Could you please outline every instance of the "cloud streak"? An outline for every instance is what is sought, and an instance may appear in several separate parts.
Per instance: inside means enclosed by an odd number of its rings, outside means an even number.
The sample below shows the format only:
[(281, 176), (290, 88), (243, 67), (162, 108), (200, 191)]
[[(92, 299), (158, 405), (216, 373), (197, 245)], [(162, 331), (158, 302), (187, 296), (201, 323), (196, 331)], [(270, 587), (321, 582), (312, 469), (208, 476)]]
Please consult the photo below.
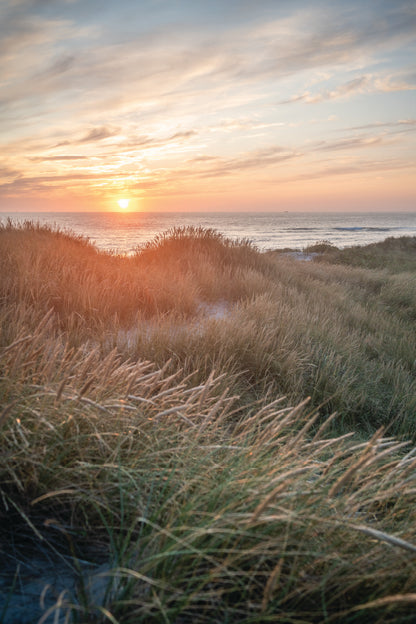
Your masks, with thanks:
[(279, 104), (291, 104), (299, 102), (304, 102), (308, 104), (315, 104), (324, 101), (353, 97), (357, 95), (372, 93), (386, 93), (398, 91), (411, 91), (416, 90), (416, 80), (414, 76), (411, 76), (413, 82), (391, 76), (381, 76), (377, 77), (369, 75), (364, 75), (338, 85), (334, 88), (313, 93), (308, 91), (285, 100), (280, 101)]
[[(187, 170), (183, 170), (182, 173), (188, 175), (193, 175), (200, 178), (211, 178), (227, 176), (253, 169), (264, 169), (284, 162), (294, 158), (298, 155), (281, 147), (270, 147), (259, 150), (255, 150), (252, 152), (233, 159), (213, 158), (204, 159), (198, 158), (190, 162), (191, 167)], [(206, 166), (195, 168), (193, 165), (201, 163)]]

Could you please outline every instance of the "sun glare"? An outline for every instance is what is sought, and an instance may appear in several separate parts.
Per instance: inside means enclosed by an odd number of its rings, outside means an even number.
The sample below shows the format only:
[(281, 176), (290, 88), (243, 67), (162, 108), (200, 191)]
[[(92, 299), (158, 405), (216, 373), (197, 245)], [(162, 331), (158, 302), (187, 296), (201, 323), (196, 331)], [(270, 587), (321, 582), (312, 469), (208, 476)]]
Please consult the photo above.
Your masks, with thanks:
[(130, 199), (119, 199), (117, 202), (120, 208), (125, 209), (128, 207)]

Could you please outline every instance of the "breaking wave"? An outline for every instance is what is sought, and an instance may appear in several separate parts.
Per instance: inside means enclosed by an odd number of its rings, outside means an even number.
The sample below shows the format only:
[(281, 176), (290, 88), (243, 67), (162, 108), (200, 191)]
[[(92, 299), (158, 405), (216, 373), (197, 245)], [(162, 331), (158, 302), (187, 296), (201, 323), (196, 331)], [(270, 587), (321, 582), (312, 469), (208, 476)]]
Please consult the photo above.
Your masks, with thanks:
[(350, 231), (354, 232), (355, 231), (376, 232), (387, 232), (391, 231), (391, 228), (387, 227), (376, 227), (356, 226), (353, 226), (349, 227), (335, 227), (334, 230), (339, 231)]

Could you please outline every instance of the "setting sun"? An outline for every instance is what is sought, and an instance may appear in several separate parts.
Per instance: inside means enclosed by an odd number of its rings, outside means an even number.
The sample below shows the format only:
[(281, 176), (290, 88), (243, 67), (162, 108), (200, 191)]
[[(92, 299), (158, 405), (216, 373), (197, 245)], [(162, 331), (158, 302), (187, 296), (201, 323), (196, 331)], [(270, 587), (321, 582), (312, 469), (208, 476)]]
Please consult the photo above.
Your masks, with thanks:
[(125, 209), (128, 207), (130, 199), (121, 199), (117, 201), (117, 202), (120, 208)]

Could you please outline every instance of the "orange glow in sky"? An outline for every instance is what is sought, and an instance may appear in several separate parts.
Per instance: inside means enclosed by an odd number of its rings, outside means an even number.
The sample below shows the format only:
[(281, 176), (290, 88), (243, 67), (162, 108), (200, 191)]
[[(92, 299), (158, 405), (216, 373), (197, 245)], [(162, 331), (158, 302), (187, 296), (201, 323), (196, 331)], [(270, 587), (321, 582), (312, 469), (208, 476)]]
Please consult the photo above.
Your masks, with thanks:
[(403, 0), (338, 0), (280, 2), (233, 0), (170, 0), (39, 2), (4, 0), (0, 8), (2, 78), (0, 84), (0, 136), (2, 160), (0, 167), (0, 211), (26, 210), (114, 210), (117, 202), (121, 210), (260, 210), (416, 210), (416, 76), (414, 64), (416, 45), (416, 4)]

